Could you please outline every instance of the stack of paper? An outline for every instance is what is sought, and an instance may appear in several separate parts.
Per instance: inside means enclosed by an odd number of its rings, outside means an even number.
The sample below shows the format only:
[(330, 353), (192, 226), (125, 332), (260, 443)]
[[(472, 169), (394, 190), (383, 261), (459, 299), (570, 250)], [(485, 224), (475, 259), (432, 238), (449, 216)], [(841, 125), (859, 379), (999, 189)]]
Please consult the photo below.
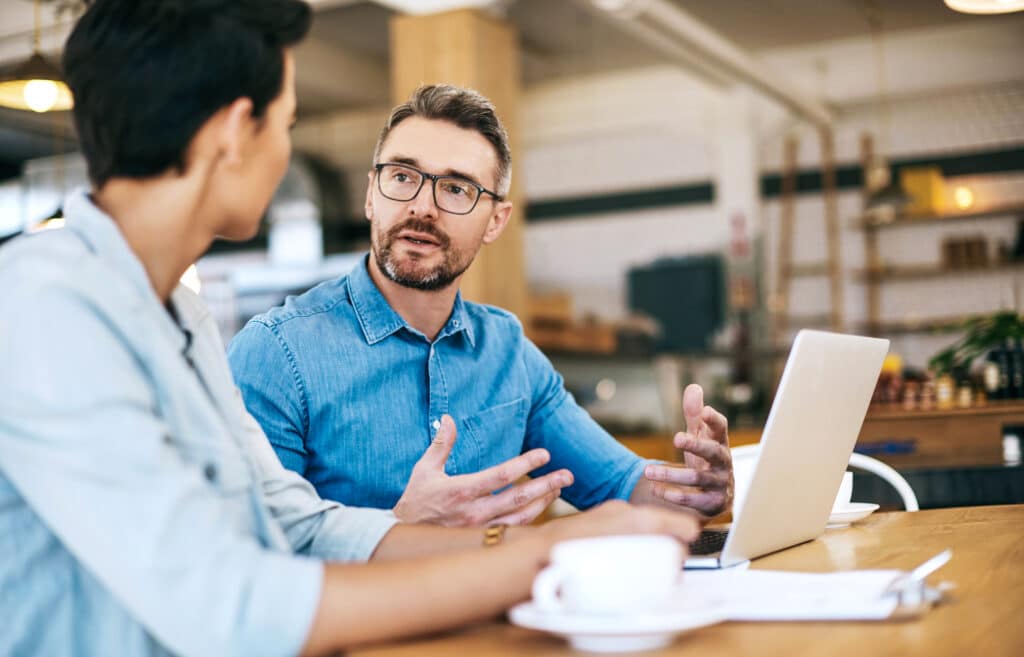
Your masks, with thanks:
[(864, 570), (822, 574), (758, 570), (719, 570), (715, 571), (686, 571), (680, 589), (680, 596), (694, 597), (725, 608), (725, 616), (732, 620), (763, 621), (818, 620), (876, 620), (889, 618), (900, 604), (897, 596), (885, 591), (902, 572), (898, 570)]

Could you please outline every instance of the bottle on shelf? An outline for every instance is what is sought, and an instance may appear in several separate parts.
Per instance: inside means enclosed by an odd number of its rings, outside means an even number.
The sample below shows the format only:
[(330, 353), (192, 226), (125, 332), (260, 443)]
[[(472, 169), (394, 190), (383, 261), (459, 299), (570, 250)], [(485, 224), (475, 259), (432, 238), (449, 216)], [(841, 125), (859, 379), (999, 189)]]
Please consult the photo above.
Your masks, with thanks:
[(1000, 384), (1001, 380), (1000, 368), (995, 355), (995, 350), (991, 350), (987, 356), (982, 369), (982, 376), (983, 388), (987, 398), (995, 400), (1001, 398), (1001, 388)]
[(1024, 398), (1024, 351), (1020, 338), (1013, 338), (1007, 340), (1010, 353), (1010, 397), (1014, 399), (1020, 399)]
[(919, 406), (921, 410), (928, 411), (932, 410), (935, 406), (936, 390), (936, 385), (934, 380), (929, 377), (922, 384), (921, 389)]
[(996, 396), (997, 399), (1011, 399), (1011, 387), (1010, 356), (1009, 352), (1004, 344), (993, 349), (991, 353), (998, 370), (998, 380)]
[(973, 404), (973, 389), (969, 374), (966, 366), (954, 369), (953, 376), (955, 382), (955, 405), (960, 408), (970, 408)]
[(946, 410), (953, 408), (955, 403), (954, 396), (955, 382), (953, 376), (947, 372), (937, 377), (935, 384), (935, 397), (937, 409)]

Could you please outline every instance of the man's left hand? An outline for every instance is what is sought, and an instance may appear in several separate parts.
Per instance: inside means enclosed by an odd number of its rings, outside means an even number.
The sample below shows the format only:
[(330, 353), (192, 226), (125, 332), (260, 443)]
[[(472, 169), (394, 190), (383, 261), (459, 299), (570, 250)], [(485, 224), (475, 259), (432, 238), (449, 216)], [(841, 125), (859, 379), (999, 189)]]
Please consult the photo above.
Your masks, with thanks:
[(687, 431), (674, 435), (674, 445), (685, 452), (685, 464), (657, 464), (647, 466), (637, 492), (641, 490), (655, 500), (692, 509), (709, 518), (729, 510), (733, 499), (734, 484), (731, 455), (728, 444), (728, 420), (713, 408), (703, 404), (703, 391), (699, 385), (690, 384), (684, 392), (683, 404)]

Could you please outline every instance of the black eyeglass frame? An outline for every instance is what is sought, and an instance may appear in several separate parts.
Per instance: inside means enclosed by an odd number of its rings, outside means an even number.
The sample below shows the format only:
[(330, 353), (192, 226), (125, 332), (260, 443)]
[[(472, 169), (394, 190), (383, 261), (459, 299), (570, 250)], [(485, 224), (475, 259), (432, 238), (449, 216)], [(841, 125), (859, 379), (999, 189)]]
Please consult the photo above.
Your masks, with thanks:
[[(406, 202), (415, 199), (421, 191), (423, 186), (428, 179), (431, 181), (431, 190), (435, 206), (450, 214), (459, 215), (467, 215), (474, 211), (483, 195), (487, 194), (497, 201), (504, 200), (502, 196), (465, 177), (450, 174), (438, 175), (427, 173), (407, 164), (398, 162), (375, 163), (374, 167), (378, 184), (378, 189), (385, 198), (400, 202)], [(438, 179), (449, 178), (465, 182), (478, 189), (478, 194), (471, 208), (464, 212), (455, 212), (442, 207), (438, 202), (436, 192), (436, 184)], [(393, 197), (384, 192), (381, 182), (381, 170), (387, 166), (394, 166), (408, 169), (415, 172), (421, 176), (421, 181), (415, 192), (409, 198), (403, 199)]]

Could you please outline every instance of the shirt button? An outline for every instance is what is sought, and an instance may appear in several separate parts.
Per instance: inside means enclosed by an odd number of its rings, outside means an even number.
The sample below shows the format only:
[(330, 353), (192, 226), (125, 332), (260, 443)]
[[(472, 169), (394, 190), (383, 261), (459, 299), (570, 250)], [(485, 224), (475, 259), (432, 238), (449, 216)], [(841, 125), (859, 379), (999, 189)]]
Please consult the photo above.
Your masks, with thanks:
[(439, 420), (434, 420), (431, 425), (432, 426), (434, 430), (438, 430), (440, 428), (441, 424)]
[(209, 463), (204, 466), (203, 473), (204, 476), (208, 481), (213, 482), (217, 479), (217, 468), (213, 463)]
[(454, 327), (458, 327), (460, 324), (459, 320), (455, 319), (452, 323)]

